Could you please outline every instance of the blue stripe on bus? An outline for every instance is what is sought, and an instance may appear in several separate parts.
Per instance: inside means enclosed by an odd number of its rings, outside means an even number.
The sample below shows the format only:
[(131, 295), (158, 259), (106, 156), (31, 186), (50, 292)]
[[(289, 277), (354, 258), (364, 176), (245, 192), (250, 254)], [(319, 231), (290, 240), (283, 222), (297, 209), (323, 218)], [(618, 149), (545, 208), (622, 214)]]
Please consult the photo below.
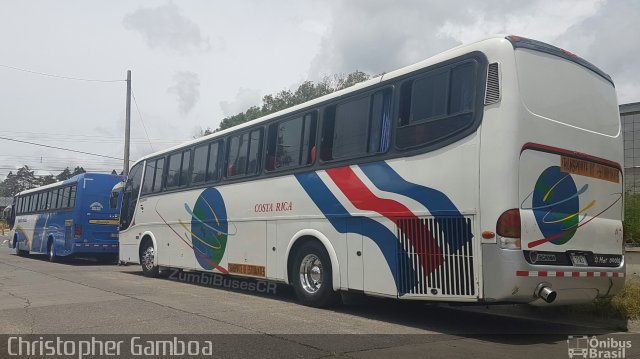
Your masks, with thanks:
[[(397, 291), (401, 295), (406, 293), (417, 284), (416, 272), (411, 266), (411, 262), (406, 253), (400, 261), (405, 268), (400, 272), (408, 274), (406, 278), (398, 278), (398, 265), (398, 243), (397, 236), (386, 227), (380, 223), (367, 217), (359, 216), (353, 216), (347, 211), (315, 172), (309, 172), (295, 175), (300, 184), (320, 210), (338, 232), (343, 233), (355, 233), (370, 238), (378, 246), (382, 253), (393, 276)], [(361, 225), (354, 228), (348, 227), (348, 222), (360, 220)]]
[(443, 193), (434, 189), (406, 181), (385, 162), (377, 162), (359, 165), (363, 172), (376, 187), (383, 191), (395, 193), (411, 198), (423, 205), (434, 217), (436, 221), (443, 230), (445, 240), (451, 249), (456, 251), (467, 244), (472, 239), (473, 235), (470, 228), (459, 234), (457, 236), (453, 234), (453, 229), (448, 224), (449, 220), (454, 219), (464, 220), (464, 216), (459, 211), (450, 199)]

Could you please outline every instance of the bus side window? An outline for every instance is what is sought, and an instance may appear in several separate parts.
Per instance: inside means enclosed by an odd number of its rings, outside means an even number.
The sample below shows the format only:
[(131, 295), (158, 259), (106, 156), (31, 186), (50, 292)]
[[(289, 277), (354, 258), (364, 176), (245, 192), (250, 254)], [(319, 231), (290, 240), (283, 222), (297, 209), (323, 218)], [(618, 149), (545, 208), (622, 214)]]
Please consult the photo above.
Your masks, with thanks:
[(270, 125), (268, 129), (266, 163), (265, 167), (267, 171), (271, 171), (279, 169), (292, 168), (298, 167), (312, 163), (311, 154), (312, 149), (315, 145), (316, 123), (316, 111), (300, 116), (286, 119)]
[(463, 62), (442, 67), (428, 72), (414, 79), (408, 80), (401, 84), (400, 97), (400, 114), (396, 138), (396, 146), (401, 149), (408, 149), (433, 144), (449, 138), (469, 128), (474, 122), (474, 102), (476, 91), (476, 75), (479, 64), (474, 60), (468, 60)]
[(76, 185), (73, 185), (70, 190), (69, 203), (69, 208), (73, 208), (75, 207), (76, 197), (76, 192), (77, 188)]
[(385, 89), (369, 95), (359, 97), (334, 105), (328, 106), (324, 112), (323, 119), (320, 156), (322, 161), (363, 156), (374, 153), (384, 152), (388, 149), (390, 133), (391, 89)]
[(163, 157), (156, 160), (156, 166), (153, 184), (152, 192), (158, 192), (162, 190), (162, 185), (163, 185), (162, 181), (164, 177), (164, 166), (165, 158)]
[(229, 138), (228, 145), (228, 150), (226, 154), (226, 162), (227, 164), (226, 177), (233, 177), (256, 174), (260, 168), (260, 157), (262, 145), (262, 129), (257, 129), (252, 131), (243, 133)]
[(181, 153), (175, 153), (168, 157), (167, 175), (165, 183), (166, 188), (178, 187), (180, 183), (180, 174), (182, 155)]
[(219, 160), (221, 156), (223, 146), (221, 140), (210, 144), (209, 148), (208, 163), (207, 162), (206, 181), (208, 182), (213, 181), (217, 181), (220, 176), (220, 169)]

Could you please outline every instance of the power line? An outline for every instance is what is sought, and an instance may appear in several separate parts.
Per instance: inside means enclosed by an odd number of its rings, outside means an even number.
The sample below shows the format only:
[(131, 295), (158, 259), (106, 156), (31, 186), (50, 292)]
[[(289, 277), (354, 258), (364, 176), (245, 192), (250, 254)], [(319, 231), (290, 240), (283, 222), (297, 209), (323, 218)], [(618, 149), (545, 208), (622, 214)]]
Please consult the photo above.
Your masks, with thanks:
[(134, 91), (132, 88), (131, 92), (134, 102), (135, 105), (140, 118), (141, 123), (143, 127), (146, 137), (149, 143), (150, 149), (151, 147), (152, 152), (156, 152), (155, 151), (152, 145), (145, 125), (143, 119), (142, 115), (138, 106)]
[(111, 80), (93, 79), (89, 79), (73, 77), (62, 76), (58, 75), (39, 72), (6, 65), (0, 64), (0, 67), (11, 69), (28, 73), (40, 75), (44, 76), (57, 78), (70, 80), (90, 82), (101, 82), (105, 83), (120, 82), (124, 82), (127, 80)]
[[(63, 171), (66, 169), (71, 169), (70, 167), (62, 168), (35, 168), (29, 167), (30, 172), (31, 171)], [(82, 166), (79, 167), (82, 167), (85, 171), (102, 172), (109, 172), (115, 168), (111, 168), (107, 169), (104, 167), (99, 168), (89, 167), (86, 168)], [(0, 170), (4, 170), (4, 171), (8, 170), (11, 172), (20, 170), (22, 168), (6, 167), (0, 167)]]
[[(19, 131), (4, 131), (0, 130), (0, 133), (9, 134), (15, 134), (38, 135), (54, 136), (57, 138), (62, 137), (66, 137), (70, 138), (79, 137), (83, 138), (87, 137), (98, 138), (103, 138), (122, 139), (122, 136), (93, 135), (83, 134), (59, 133), (45, 132)], [(185, 139), (174, 139), (158, 138), (150, 139), (154, 142), (173, 142), (180, 143), (185, 141)], [(132, 137), (130, 138), (143, 141), (147, 138), (139, 137)]]
[[(91, 143), (118, 144), (123, 142), (122, 138), (119, 140), (113, 139), (94, 139), (84, 138), (86, 139), (78, 138), (68, 138), (60, 137), (62, 138), (43, 136), (38, 136), (39, 141), (72, 142), (87, 142)], [(184, 140), (180, 141), (167, 141), (160, 140), (151, 142), (155, 143), (166, 144), (176, 144), (184, 142)], [(22, 140), (27, 140), (34, 137), (32, 136), (22, 136), (18, 135), (13, 137), (14, 138)], [(147, 143), (151, 140), (138, 140), (130, 142), (137, 144)]]
[(122, 158), (118, 158), (110, 156), (81, 151), (70, 149), (60, 147), (41, 144), (20, 140), (4, 137), (0, 136), (0, 139), (16, 142), (28, 144), (38, 146), (55, 149), (71, 152), (89, 155), (106, 158), (114, 159), (119, 160), (123, 160)]

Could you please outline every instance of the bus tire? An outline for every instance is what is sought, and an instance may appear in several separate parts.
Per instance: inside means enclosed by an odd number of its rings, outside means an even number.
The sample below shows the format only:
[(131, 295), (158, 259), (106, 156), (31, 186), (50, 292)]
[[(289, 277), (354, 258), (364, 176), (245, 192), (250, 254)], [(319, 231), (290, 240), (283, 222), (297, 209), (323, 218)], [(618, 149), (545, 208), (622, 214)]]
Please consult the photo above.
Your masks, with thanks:
[(151, 244), (150, 241), (141, 249), (140, 262), (142, 267), (143, 273), (146, 277), (154, 278), (158, 276), (159, 272), (159, 266), (154, 265), (155, 259), (155, 249), (152, 242)]
[(293, 286), (297, 297), (302, 304), (313, 307), (326, 307), (337, 303), (339, 298), (339, 293), (333, 290), (331, 261), (327, 251), (321, 243), (316, 241), (309, 241), (302, 244), (296, 251), (293, 263), (292, 270)]
[(28, 251), (20, 250), (18, 246), (18, 240), (16, 239), (14, 239), (13, 245), (15, 250), (15, 254), (18, 256), (23, 257), (27, 255), (28, 253)]
[(52, 240), (49, 240), (47, 247), (48, 249), (48, 260), (53, 263), (56, 262), (58, 262), (59, 258), (56, 256), (55, 252), (55, 248)]

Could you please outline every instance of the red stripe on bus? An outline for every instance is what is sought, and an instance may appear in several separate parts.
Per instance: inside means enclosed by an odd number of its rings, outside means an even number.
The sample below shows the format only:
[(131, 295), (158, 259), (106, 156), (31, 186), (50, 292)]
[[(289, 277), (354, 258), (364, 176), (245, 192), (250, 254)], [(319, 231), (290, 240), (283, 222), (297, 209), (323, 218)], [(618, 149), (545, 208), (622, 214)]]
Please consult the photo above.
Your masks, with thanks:
[(535, 150), (539, 151), (567, 156), (585, 160), (615, 168), (622, 172), (622, 168), (620, 164), (616, 162), (602, 158), (598, 157), (575, 151), (572, 151), (556, 147), (529, 142), (529, 143), (524, 144), (521, 150), (521, 153), (527, 150)]
[[(421, 221), (404, 205), (394, 200), (379, 198), (365, 185), (350, 167), (342, 167), (340, 168), (328, 169), (326, 172), (340, 190), (355, 207), (361, 210), (367, 210), (376, 212), (384, 216), (395, 223), (398, 227), (410, 240), (414, 249), (417, 253), (421, 263), (427, 274), (431, 273), (435, 269), (442, 264), (443, 260), (441, 249), (435, 241), (431, 233)], [(434, 250), (427, 254), (423, 247), (424, 242)], [(426, 234), (425, 240), (419, 239)]]

